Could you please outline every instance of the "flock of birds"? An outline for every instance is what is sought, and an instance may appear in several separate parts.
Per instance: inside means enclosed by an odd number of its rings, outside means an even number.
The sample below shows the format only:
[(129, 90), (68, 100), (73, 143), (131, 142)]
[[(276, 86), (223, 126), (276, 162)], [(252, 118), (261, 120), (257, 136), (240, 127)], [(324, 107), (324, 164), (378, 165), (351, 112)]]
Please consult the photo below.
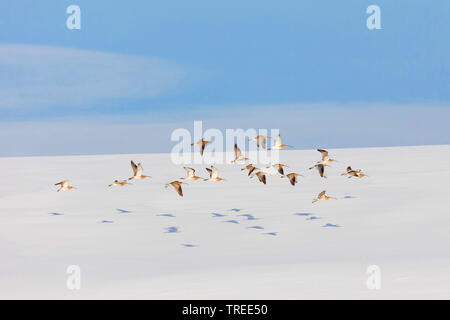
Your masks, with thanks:
[[(218, 182), (227, 180), (219, 176), (219, 170), (211, 164), (210, 168), (205, 168), (209, 174), (209, 178), (203, 178), (196, 175), (195, 169), (188, 167), (183, 167), (188, 176), (179, 179), (184, 180), (194, 181), (198, 180)], [(115, 180), (109, 187), (117, 186), (122, 187), (131, 184), (129, 181), (134, 180), (141, 180), (152, 177), (143, 174), (144, 169), (141, 163), (136, 164), (131, 160), (131, 165), (134, 175), (126, 180)], [(258, 135), (248, 141), (256, 141), (257, 147), (269, 150), (281, 150), (291, 146), (282, 143), (281, 135), (278, 135), (271, 148), (267, 148), (267, 140), (269, 136)], [(327, 150), (321, 149), (316, 150), (321, 153), (321, 160), (308, 169), (317, 169), (321, 178), (327, 178), (325, 168), (329, 167), (328, 163), (336, 162), (337, 160), (330, 158)], [(264, 168), (268, 169), (273, 168), (281, 175), (281, 178), (287, 178), (291, 185), (295, 186), (298, 181), (298, 176), (304, 176), (294, 171), (285, 175), (284, 168), (290, 168), (284, 164), (276, 163)], [(267, 181), (266, 176), (268, 172), (262, 169), (255, 167), (251, 162), (240, 170), (248, 170), (248, 175), (251, 179), (256, 176), (261, 183), (266, 184)], [(231, 163), (243, 163), (250, 162), (250, 159), (243, 155), (239, 147), (235, 143), (234, 148), (235, 158)], [(348, 166), (345, 173), (340, 174), (344, 176), (362, 178), (368, 176), (359, 169), (355, 170)], [(183, 196), (182, 185), (188, 183), (176, 180), (166, 184), (165, 187), (172, 186), (180, 196)], [(68, 184), (70, 180), (65, 180), (55, 184), (55, 186), (59, 186), (58, 192), (70, 190), (76, 188)], [(322, 200), (336, 199), (335, 197), (327, 196), (325, 189), (319, 193), (317, 197), (312, 200), (312, 203)], [(199, 145), (200, 153), (203, 157), (205, 146), (211, 142), (203, 139), (191, 144), (191, 146)]]

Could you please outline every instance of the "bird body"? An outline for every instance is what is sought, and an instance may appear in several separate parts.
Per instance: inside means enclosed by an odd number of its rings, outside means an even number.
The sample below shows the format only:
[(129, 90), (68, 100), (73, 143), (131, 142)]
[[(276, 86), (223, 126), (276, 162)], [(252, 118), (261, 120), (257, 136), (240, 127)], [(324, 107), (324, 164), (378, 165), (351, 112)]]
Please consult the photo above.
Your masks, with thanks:
[(180, 179), (189, 180), (193, 180), (204, 179), (200, 177), (195, 175), (195, 169), (187, 167), (182, 167), (186, 170), (187, 173), (187, 177), (180, 178)]
[(349, 175), (348, 179), (349, 178), (353, 177), (357, 177), (361, 178), (368, 175), (361, 172), (361, 169), (357, 169), (355, 170), (350, 167), (352, 166), (348, 166), (345, 172), (340, 175)]
[(183, 196), (183, 192), (181, 186), (182, 184), (186, 184), (188, 183), (178, 181), (174, 181), (165, 185), (165, 189), (166, 188), (171, 185), (176, 190), (179, 195), (179, 196)]
[(234, 146), (235, 159), (232, 161), (230, 162), (235, 163), (239, 161), (248, 161), (249, 159), (243, 156), (241, 151), (239, 147), (238, 147), (236, 143)]
[(321, 161), (319, 161), (320, 164), (324, 164), (333, 162), (337, 162), (337, 160), (333, 159), (332, 159), (327, 155), (329, 154), (327, 150), (321, 149), (316, 149), (322, 154), (322, 158)]
[(265, 168), (269, 168), (271, 167), (275, 168), (281, 175), (284, 175), (284, 172), (283, 167), (288, 167), (287, 165), (281, 164), (274, 164)]
[(259, 170), (259, 168), (253, 166), (253, 164), (248, 164), (247, 166), (241, 169), (241, 171), (246, 170), (248, 170), (248, 176), (249, 176), (254, 172), (256, 171), (254, 170)]
[(323, 191), (319, 193), (317, 197), (313, 199), (312, 203), (315, 203), (316, 201), (323, 200), (335, 199), (337, 198), (328, 196), (325, 194), (326, 192), (324, 189)]
[(203, 155), (204, 151), (206, 145), (210, 143), (210, 141), (207, 141), (202, 138), (203, 139), (201, 139), (194, 143), (191, 143), (191, 146), (198, 145), (200, 148), (200, 154)]
[(316, 168), (318, 170), (319, 174), (322, 178), (327, 178), (325, 170), (325, 167), (329, 166), (328, 165), (320, 163), (319, 163), (315, 165), (314, 166), (309, 168), (310, 170), (314, 168)]
[(272, 145), (271, 149), (279, 150), (283, 149), (287, 147), (293, 147), (289, 145), (287, 145), (282, 143), (282, 139), (280, 135), (278, 135), (273, 146)]
[(130, 185), (130, 182), (129, 184), (127, 180), (118, 181), (120, 180), (116, 180), (111, 184), (110, 183), (109, 187), (116, 186), (121, 186)]
[(259, 181), (263, 183), (264, 184), (266, 184), (266, 173), (261, 171), (257, 172), (254, 174), (258, 177)]
[(219, 181), (226, 180), (218, 176), (218, 169), (212, 165), (211, 166), (211, 167), (205, 169), (209, 172), (210, 176), (209, 179), (203, 179), (206, 181)]
[(303, 175), (296, 173), (290, 173), (286, 175), (282, 175), (281, 178), (287, 177), (289, 180), (292, 186), (296, 186), (295, 185), (298, 181), (297, 177)]
[(260, 135), (256, 135), (258, 136), (249, 139), (249, 141), (256, 141), (258, 149), (261, 145), (265, 150), (266, 148), (267, 138), (271, 138), (268, 136)]
[(128, 180), (132, 180), (134, 179), (138, 180), (142, 180), (146, 178), (152, 178), (149, 176), (143, 175), (143, 170), (144, 170), (140, 162), (137, 166), (131, 159), (131, 166), (133, 170), (133, 176), (128, 179)]
[(69, 181), (67, 180), (65, 180), (55, 184), (55, 186), (60, 186), (60, 187), (57, 191), (57, 192), (71, 190), (71, 189), (75, 189), (75, 187), (69, 185)]

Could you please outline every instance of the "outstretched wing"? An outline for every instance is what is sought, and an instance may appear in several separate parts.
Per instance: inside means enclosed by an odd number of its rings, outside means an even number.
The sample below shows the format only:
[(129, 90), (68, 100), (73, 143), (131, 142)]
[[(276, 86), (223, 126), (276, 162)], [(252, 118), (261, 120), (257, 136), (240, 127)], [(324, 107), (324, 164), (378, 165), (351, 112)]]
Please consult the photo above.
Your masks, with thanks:
[(317, 149), (317, 151), (319, 151), (322, 155), (322, 160), (325, 160), (328, 156), (328, 151), (323, 149)]
[(278, 166), (278, 172), (282, 175), (284, 175), (284, 173), (283, 166), (282, 168), (279, 164)]
[(59, 186), (64, 187), (68, 186), (68, 180), (63, 180), (65, 181), (62, 181), (58, 183), (55, 184), (55, 186), (61, 185)]
[(188, 167), (183, 167), (187, 172), (188, 177), (193, 177), (195, 174), (195, 169)]
[(325, 167), (321, 164), (318, 165), (318, 170), (321, 177), (324, 177)]
[(208, 168), (205, 169), (208, 171), (208, 172), (210, 176), (211, 179), (212, 176), (212, 171), (213, 173), (212, 169)]
[(131, 166), (133, 170), (134, 175), (136, 175), (137, 171), (137, 168), (138, 170), (136, 163), (135, 165), (134, 161), (131, 160)]
[(176, 190), (180, 196), (184, 196), (183, 195), (181, 184), (178, 184), (174, 185), (174, 186)]
[(143, 168), (140, 162), (137, 166), (136, 173), (134, 173), (138, 176), (141, 176), (143, 173)]
[(240, 158), (242, 155), (241, 151), (235, 142), (234, 148), (235, 156), (235, 158), (236, 160)]
[(264, 149), (266, 149), (266, 137), (264, 136), (262, 137), (261, 138), (261, 144)]
[(281, 146), (282, 144), (282, 139), (280, 135), (278, 135), (275, 140), (275, 146)]
[(216, 178), (218, 177), (218, 169), (215, 167), (211, 165), (211, 178), (215, 179)]
[(265, 173), (261, 172), (259, 172), (255, 174), (258, 176), (259, 181), (260, 181), (265, 184), (266, 184), (266, 177)]
[(318, 194), (318, 198), (320, 198), (325, 195), (326, 191), (324, 190)]

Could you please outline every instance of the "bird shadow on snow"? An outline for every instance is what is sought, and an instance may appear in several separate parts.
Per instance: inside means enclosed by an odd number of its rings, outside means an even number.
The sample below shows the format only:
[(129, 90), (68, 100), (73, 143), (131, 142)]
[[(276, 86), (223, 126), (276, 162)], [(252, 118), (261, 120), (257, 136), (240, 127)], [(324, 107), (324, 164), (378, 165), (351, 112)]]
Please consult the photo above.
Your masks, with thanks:
[(336, 224), (327, 223), (321, 227), (342, 227)]
[(241, 215), (237, 215), (240, 216), (247, 217), (247, 220), (259, 220), (252, 215), (250, 214), (239, 214)]
[(122, 209), (117, 208), (116, 211), (119, 213), (132, 213), (132, 211), (130, 211)]
[(211, 213), (213, 216), (213, 218), (218, 217), (223, 217), (227, 215), (216, 213)]
[(313, 214), (309, 213), (295, 213), (292, 215), (303, 216), (309, 216)]
[(196, 247), (198, 247), (198, 245), (190, 244), (182, 244), (183, 247), (191, 248)]
[(227, 221), (223, 221), (221, 222), (228, 223), (238, 224), (240, 223), (236, 220), (225, 220)]
[(54, 216), (65, 215), (62, 213), (54, 212), (50, 212), (52, 213), (50, 213), (48, 214)]
[(263, 234), (267, 235), (276, 236), (278, 235), (278, 232), (270, 232), (266, 233)]
[(316, 216), (312, 216), (305, 219), (308, 220), (317, 220), (322, 218)]
[(165, 228), (166, 232), (164, 233), (178, 233), (180, 232), (178, 228), (178, 227), (173, 226), (171, 227)]
[(156, 216), (169, 217), (175, 217), (175, 215), (171, 214), (156, 214)]
[(247, 229), (256, 229), (260, 230), (265, 229), (261, 226), (249, 226), (251, 227), (247, 227)]
[(233, 208), (233, 209), (229, 209), (228, 211), (239, 212), (243, 209)]
[(115, 221), (109, 220), (103, 220), (99, 223), (112, 223)]
[(343, 199), (353, 199), (358, 197), (352, 196), (346, 195), (348, 196), (344, 196)]

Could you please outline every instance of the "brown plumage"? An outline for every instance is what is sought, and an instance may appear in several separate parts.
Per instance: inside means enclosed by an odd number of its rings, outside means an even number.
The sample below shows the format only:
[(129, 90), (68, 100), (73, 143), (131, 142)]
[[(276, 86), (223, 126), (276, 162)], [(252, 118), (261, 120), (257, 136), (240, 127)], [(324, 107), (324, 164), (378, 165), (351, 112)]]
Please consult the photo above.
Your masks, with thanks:
[(180, 196), (183, 196), (183, 192), (181, 186), (183, 184), (188, 184), (183, 182), (178, 181), (174, 181), (172, 182), (171, 182), (165, 185), (166, 189), (170, 184), (175, 189)]
[(194, 143), (191, 143), (191, 146), (198, 145), (200, 148), (200, 154), (203, 155), (204, 151), (206, 145), (210, 143), (210, 141), (207, 141), (202, 138), (203, 139), (201, 139)]
[(329, 166), (328, 165), (320, 163), (319, 163), (315, 165), (314, 166), (309, 168), (310, 170), (314, 168), (317, 168), (318, 171), (320, 176), (323, 178), (327, 178), (325, 170), (325, 167)]
[(281, 164), (275, 164), (267, 167), (268, 168), (273, 167), (282, 175), (284, 175), (284, 172), (283, 167), (288, 167), (287, 165)]
[(259, 181), (265, 184), (266, 184), (266, 174), (263, 172), (260, 171), (255, 174), (258, 177)]
[(205, 179), (200, 177), (199, 177), (195, 175), (195, 169), (187, 167), (182, 167), (186, 170), (187, 174), (187, 177), (183, 177), (179, 179), (183, 179), (188, 180), (192, 180)]
[(294, 185), (298, 182), (297, 178), (298, 176), (302, 176), (301, 174), (295, 173), (289, 173), (289, 174), (281, 176), (281, 178), (287, 177), (289, 180), (292, 186), (296, 186)]
[(352, 166), (348, 166), (345, 172), (340, 175), (349, 175), (348, 179), (349, 178), (353, 177), (357, 177), (361, 178), (368, 175), (361, 172), (361, 169), (359, 169), (355, 170), (350, 167)]
[(248, 170), (248, 176), (250, 176), (255, 170), (259, 170), (259, 168), (255, 167), (251, 164), (248, 164), (247, 166), (241, 169), (241, 171), (246, 170)]
[(313, 199), (312, 203), (315, 203), (317, 201), (322, 200), (337, 199), (334, 197), (327, 196), (325, 195), (326, 191), (324, 189), (323, 191), (319, 193), (317, 197)]
[(129, 185), (130, 183), (129, 184), (127, 180), (118, 181), (120, 180), (116, 180), (111, 184), (110, 183), (109, 187), (116, 186), (122, 186)]
[(60, 186), (60, 187), (57, 191), (57, 192), (71, 190), (71, 189), (75, 189), (75, 187), (69, 185), (69, 180), (66, 180), (59, 182), (54, 185), (56, 186)]
[(337, 160), (329, 158), (328, 153), (328, 151), (323, 149), (318, 149), (316, 150), (322, 154), (322, 159), (320, 163), (324, 164), (327, 163), (334, 162)]
[(140, 162), (137, 166), (131, 159), (131, 165), (133, 172), (133, 176), (128, 179), (129, 180), (134, 180), (132, 179), (141, 180), (147, 178), (152, 178), (149, 176), (143, 175), (143, 170), (144, 170)]
[(265, 150), (266, 148), (266, 144), (267, 138), (271, 138), (269, 136), (259, 135), (255, 136), (257, 137), (251, 138), (250, 137), (249, 141), (256, 141), (258, 149), (261, 145)]
[(249, 159), (243, 156), (241, 151), (235, 142), (234, 147), (235, 159), (231, 162), (234, 163), (238, 161), (245, 161), (249, 160)]

